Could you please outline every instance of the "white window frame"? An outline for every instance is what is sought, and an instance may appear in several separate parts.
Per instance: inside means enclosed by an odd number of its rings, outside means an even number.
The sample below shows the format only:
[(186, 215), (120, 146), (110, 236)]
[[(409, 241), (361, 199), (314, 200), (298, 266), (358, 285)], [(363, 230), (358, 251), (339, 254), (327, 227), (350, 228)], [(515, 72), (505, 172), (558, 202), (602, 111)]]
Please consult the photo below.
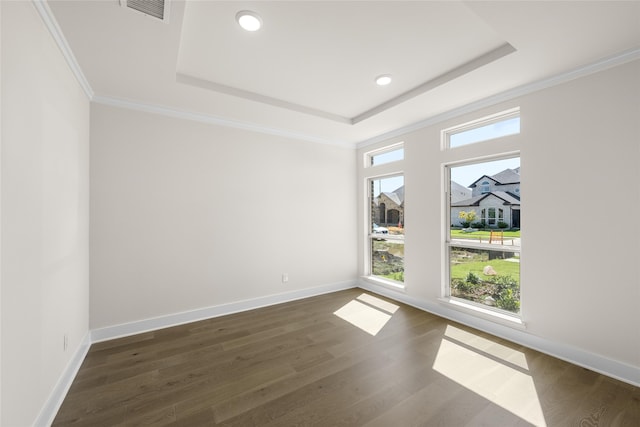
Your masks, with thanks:
[(520, 107), (517, 107), (507, 110), (459, 125), (448, 128), (441, 131), (441, 150), (453, 150), (474, 145), (480, 143), (510, 136), (514, 135), (513, 134), (477, 141), (455, 147), (450, 147), (450, 142), (451, 136), (488, 125), (511, 119), (516, 117), (520, 117)]
[[(461, 247), (473, 249), (490, 250), (509, 252), (517, 252), (521, 261), (521, 246), (514, 250), (514, 246), (492, 244), (488, 246), (471, 241), (452, 243), (451, 238), (451, 207), (450, 196), (451, 168), (512, 158), (521, 158), (520, 150), (487, 156), (443, 163), (442, 167), (443, 187), (443, 231), (442, 272), (441, 301), (453, 309), (518, 328), (524, 329), (525, 325), (522, 319), (522, 299), (520, 299), (520, 313), (515, 313), (481, 304), (461, 298), (457, 298), (451, 295), (450, 259), (452, 247)], [(522, 296), (522, 281), (520, 276), (520, 287)], [(496, 207), (496, 227), (498, 212)]]
[[(373, 221), (371, 213), (372, 199), (371, 188), (372, 182), (380, 179), (391, 178), (400, 176), (405, 177), (404, 171), (399, 171), (386, 174), (368, 176), (364, 178), (365, 190), (365, 205), (366, 207), (365, 212), (366, 218), (365, 222), (367, 229), (365, 243), (365, 275), (365, 279), (377, 284), (389, 287), (398, 290), (404, 290), (407, 282), (402, 282), (375, 275), (373, 274), (372, 249), (374, 239), (384, 237), (385, 240), (391, 241), (400, 242), (404, 245), (405, 239), (405, 235), (392, 235), (386, 234), (384, 235), (373, 233)], [(403, 229), (405, 216), (403, 214)]]
[(398, 150), (404, 149), (404, 142), (399, 142), (394, 144), (386, 146), (385, 147), (367, 152), (364, 155), (364, 168), (373, 168), (386, 165), (395, 163), (404, 160), (404, 151), (403, 154), (403, 158), (397, 160), (374, 165), (373, 162), (373, 157), (377, 156)]

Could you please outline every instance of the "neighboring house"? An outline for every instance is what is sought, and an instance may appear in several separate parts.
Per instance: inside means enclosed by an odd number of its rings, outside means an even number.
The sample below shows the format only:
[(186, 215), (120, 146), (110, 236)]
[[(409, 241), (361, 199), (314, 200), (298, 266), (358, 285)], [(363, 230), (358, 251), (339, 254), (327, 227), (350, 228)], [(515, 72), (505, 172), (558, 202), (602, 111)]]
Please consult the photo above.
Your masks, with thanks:
[(475, 222), (483, 222), (489, 227), (498, 227), (498, 222), (505, 222), (509, 228), (520, 228), (520, 168), (515, 169), (507, 169), (492, 176), (484, 175), (469, 185), (471, 196), (465, 199), (459, 200), (454, 199), (454, 185), (452, 181), (451, 224), (455, 226), (462, 226), (458, 212), (474, 210), (477, 216)]
[(454, 181), (451, 181), (450, 190), (450, 201), (453, 203), (468, 199), (472, 196), (472, 190), (461, 185)]
[(404, 186), (402, 186), (392, 192), (383, 192), (373, 200), (375, 205), (373, 222), (380, 225), (404, 225)]

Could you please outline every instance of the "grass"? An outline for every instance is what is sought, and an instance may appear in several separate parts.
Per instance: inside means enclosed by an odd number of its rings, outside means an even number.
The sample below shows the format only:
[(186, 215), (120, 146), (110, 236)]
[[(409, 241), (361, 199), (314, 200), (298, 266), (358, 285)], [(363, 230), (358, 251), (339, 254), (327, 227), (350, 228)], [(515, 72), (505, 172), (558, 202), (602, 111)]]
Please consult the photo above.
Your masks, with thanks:
[(494, 260), (482, 261), (476, 261), (465, 263), (456, 264), (451, 266), (450, 274), (452, 279), (460, 279), (464, 280), (467, 276), (469, 272), (472, 272), (482, 279), (489, 277), (484, 275), (483, 270), (486, 265), (491, 265), (498, 275), (505, 276), (510, 276), (519, 283), (520, 269), (520, 264), (516, 262), (512, 262), (495, 258)]
[[(473, 232), (464, 232), (459, 229), (451, 229), (451, 238), (464, 239), (477, 240), (480, 238), (484, 241), (488, 241), (490, 234), (490, 230), (481, 230)], [(510, 238), (520, 238), (520, 230), (506, 230), (503, 231), (505, 239)]]

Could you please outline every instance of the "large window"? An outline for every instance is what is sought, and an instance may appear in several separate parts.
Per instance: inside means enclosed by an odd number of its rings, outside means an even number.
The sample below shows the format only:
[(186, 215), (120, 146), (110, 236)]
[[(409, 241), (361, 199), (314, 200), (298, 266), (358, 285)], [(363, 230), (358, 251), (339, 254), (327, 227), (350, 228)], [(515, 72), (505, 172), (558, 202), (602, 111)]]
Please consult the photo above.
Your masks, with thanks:
[(404, 282), (404, 238), (405, 234), (404, 213), (405, 206), (404, 195), (404, 175), (399, 175), (372, 178), (368, 180), (369, 198), (369, 233), (368, 237), (369, 245), (369, 275), (400, 285)]
[[(520, 185), (520, 157), (514, 157), (446, 166), (446, 170), (449, 181), (447, 235), (446, 249), (448, 257), (447, 291), (448, 297), (513, 315), (520, 313), (520, 250), (521, 246), (520, 225), (521, 202)], [(485, 182), (492, 182), (491, 190), (487, 191)], [(466, 187), (466, 193), (459, 190)]]

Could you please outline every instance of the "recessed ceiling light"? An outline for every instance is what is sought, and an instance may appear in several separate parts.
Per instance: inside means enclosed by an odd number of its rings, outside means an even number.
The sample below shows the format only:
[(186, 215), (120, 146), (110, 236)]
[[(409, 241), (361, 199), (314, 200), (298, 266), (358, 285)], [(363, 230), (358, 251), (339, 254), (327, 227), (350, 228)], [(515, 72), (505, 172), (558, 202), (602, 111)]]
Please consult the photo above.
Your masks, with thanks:
[(386, 74), (376, 77), (375, 80), (376, 84), (380, 86), (384, 86), (390, 84), (392, 80), (391, 75)]
[(262, 21), (260, 17), (257, 13), (250, 11), (244, 10), (236, 13), (236, 19), (239, 25), (244, 29), (251, 32), (256, 31), (260, 29), (262, 25)]

